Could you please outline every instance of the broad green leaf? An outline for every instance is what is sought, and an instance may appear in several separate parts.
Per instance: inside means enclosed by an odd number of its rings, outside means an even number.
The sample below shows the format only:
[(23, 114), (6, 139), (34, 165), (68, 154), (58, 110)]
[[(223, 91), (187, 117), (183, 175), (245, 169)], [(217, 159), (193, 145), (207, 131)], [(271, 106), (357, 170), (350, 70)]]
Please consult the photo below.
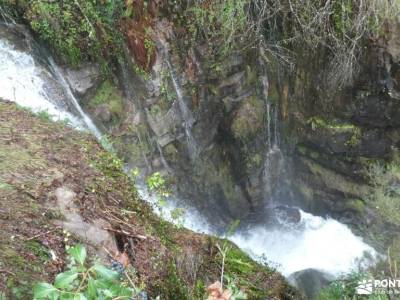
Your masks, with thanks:
[(120, 276), (119, 275), (118, 273), (114, 271), (109, 269), (102, 265), (97, 264), (92, 267), (92, 268), (99, 276), (104, 278), (107, 279), (116, 279)]
[(102, 291), (105, 296), (107, 297), (111, 297), (111, 298), (115, 296), (110, 290), (107, 289)]
[(60, 288), (66, 288), (78, 277), (78, 273), (74, 270), (71, 270), (66, 272), (58, 274), (55, 279), (55, 284), (54, 282), (55, 287)]
[(76, 294), (73, 299), (74, 300), (87, 300), (87, 298), (83, 295), (85, 294), (80, 293), (78, 294)]
[(133, 296), (133, 291), (129, 288), (122, 286), (119, 284), (111, 287), (110, 289), (115, 295), (120, 297), (124, 296), (128, 297)]
[(53, 285), (46, 283), (42, 282), (35, 285), (33, 291), (34, 295), (34, 299), (45, 299), (53, 293), (58, 291)]
[(88, 298), (92, 300), (96, 300), (97, 294), (95, 282), (92, 278), (89, 278), (88, 281), (87, 290), (87, 294)]
[(60, 295), (60, 292), (59, 291), (55, 291), (51, 293), (50, 294), (48, 297), (48, 299), (53, 300), (58, 300)]
[(95, 286), (98, 291), (102, 289), (107, 289), (113, 285), (115, 283), (111, 280), (110, 280), (102, 278), (103, 279), (98, 279), (94, 281)]
[(71, 293), (63, 293), (62, 291), (60, 298), (60, 300), (72, 300), (74, 299), (74, 295)]
[(87, 253), (85, 247), (82, 245), (77, 245), (73, 247), (71, 247), (68, 251), (69, 255), (70, 255), (81, 265), (83, 265), (85, 261)]

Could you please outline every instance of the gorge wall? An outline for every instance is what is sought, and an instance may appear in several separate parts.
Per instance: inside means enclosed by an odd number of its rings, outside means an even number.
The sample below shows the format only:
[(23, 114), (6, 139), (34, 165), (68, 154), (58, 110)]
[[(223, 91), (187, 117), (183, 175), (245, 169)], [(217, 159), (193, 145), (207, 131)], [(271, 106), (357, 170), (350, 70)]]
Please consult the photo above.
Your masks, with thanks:
[[(299, 206), (310, 212), (322, 215), (328, 214), (357, 227), (367, 226), (370, 222), (384, 219), (375, 211), (368, 198), (373, 188), (370, 176), (370, 167), (377, 163), (386, 163), (394, 159), (399, 142), (400, 29), (398, 23), (387, 23), (378, 37), (365, 39), (362, 53), (358, 59), (359, 68), (352, 80), (332, 88), (329, 67), (332, 54), (324, 47), (312, 52), (298, 46), (290, 48), (297, 58), (295, 65), (285, 66), (270, 53), (265, 53), (260, 43), (235, 42), (240, 47), (226, 53), (224, 38), (205, 33), (199, 34), (191, 18), (200, 16), (191, 11), (187, 14), (187, 3), (165, 3), (161, 1), (125, 1), (125, 10), (118, 23), (98, 25), (96, 34), (102, 36), (98, 31), (112, 29), (114, 36), (121, 39), (123, 46), (118, 55), (110, 55), (110, 44), (98, 45), (102, 59), (96, 65), (90, 51), (85, 52), (86, 34), (77, 44), (82, 53), (86, 53), (88, 63), (64, 68), (69, 82), (80, 99), (84, 108), (110, 137), (116, 151), (132, 166), (137, 166), (147, 174), (159, 171), (167, 176), (182, 198), (224, 225), (234, 219), (248, 219), (254, 221), (270, 205), (286, 203)], [(44, 29), (35, 23), (43, 16), (37, 8), (39, 2), (30, 5), (18, 4), (18, 13), (41, 37)], [(106, 77), (100, 71), (104, 59), (110, 71)], [(48, 24), (56, 25), (58, 21), (46, 15)], [(211, 4), (206, 1), (201, 8), (209, 9)], [(52, 45), (54, 50), (60, 52), (60, 47)], [(69, 62), (59, 54), (60, 61)]]

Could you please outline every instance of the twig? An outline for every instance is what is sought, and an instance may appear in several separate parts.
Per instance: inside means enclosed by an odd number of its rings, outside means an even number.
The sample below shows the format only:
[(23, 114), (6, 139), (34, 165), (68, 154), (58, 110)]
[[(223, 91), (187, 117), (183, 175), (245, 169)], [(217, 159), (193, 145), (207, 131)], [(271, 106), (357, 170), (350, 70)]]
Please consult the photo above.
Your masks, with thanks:
[(123, 230), (118, 230), (111, 228), (103, 227), (102, 229), (114, 232), (120, 234), (132, 237), (132, 238), (136, 238), (142, 240), (146, 240), (147, 238), (146, 236), (140, 235), (135, 234), (127, 232)]
[(124, 273), (131, 285), (135, 290), (136, 288), (136, 287), (132, 280), (128, 274), (126, 270), (125, 269)]
[(4, 273), (14, 276), (16, 276), (16, 274), (10, 271), (4, 269), (0, 269), (0, 273)]
[(52, 229), (54, 230), (50, 230), (46, 232), (41, 233), (26, 239), (26, 241), (29, 241), (35, 239), (39, 237), (55, 231), (58, 229)]

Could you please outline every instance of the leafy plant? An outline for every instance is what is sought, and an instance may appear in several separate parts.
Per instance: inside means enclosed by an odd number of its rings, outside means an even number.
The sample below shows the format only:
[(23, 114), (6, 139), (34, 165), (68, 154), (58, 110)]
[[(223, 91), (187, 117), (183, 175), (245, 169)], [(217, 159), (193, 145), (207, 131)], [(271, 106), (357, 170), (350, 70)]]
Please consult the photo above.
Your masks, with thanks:
[(249, 37), (254, 37), (252, 33), (253, 26), (249, 21), (249, 1), (245, 0), (210, 1), (206, 2), (198, 0), (189, 8), (188, 13), (190, 22), (189, 29), (192, 33), (193, 40), (198, 40), (204, 38), (210, 41), (216, 40), (220, 41), (215, 52), (224, 56), (228, 55), (240, 46), (246, 45), (246, 42), (250, 42)]
[(400, 164), (397, 158), (389, 164), (383, 164), (375, 163), (369, 167), (369, 175), (374, 188), (368, 199), (368, 203), (373, 206), (380, 215), (393, 224), (400, 225)]
[(168, 197), (170, 195), (170, 191), (167, 187), (165, 178), (159, 173), (161, 172), (154, 172), (152, 175), (148, 176), (146, 180), (147, 186), (150, 192), (155, 192), (159, 195), (164, 197)]
[(51, 121), (52, 119), (52, 115), (46, 110), (42, 110), (36, 113), (36, 115), (43, 121)]
[(115, 29), (123, 13), (124, 5), (123, 0), (92, 1), (73, 0), (57, 1), (38, 0), (26, 1), (15, 1), (7, 0), (6, 5), (7, 10), (13, 11), (13, 15), (23, 16), (29, 23), (31, 27), (41, 38), (49, 43), (51, 47), (69, 63), (73, 65), (77, 65), (84, 60), (96, 60), (103, 63), (102, 65), (106, 70), (107, 66), (104, 62), (104, 55), (119, 55), (121, 51), (122, 39), (122, 35)]
[(55, 300), (88, 300), (129, 299), (140, 292), (134, 287), (129, 287), (120, 281), (120, 274), (98, 263), (88, 267), (86, 265), (87, 252), (84, 246), (77, 245), (68, 249), (69, 258), (70, 262), (68, 266), (68, 270), (57, 275), (53, 284), (42, 282), (36, 284), (34, 288), (34, 300), (40, 300), (44, 299)]

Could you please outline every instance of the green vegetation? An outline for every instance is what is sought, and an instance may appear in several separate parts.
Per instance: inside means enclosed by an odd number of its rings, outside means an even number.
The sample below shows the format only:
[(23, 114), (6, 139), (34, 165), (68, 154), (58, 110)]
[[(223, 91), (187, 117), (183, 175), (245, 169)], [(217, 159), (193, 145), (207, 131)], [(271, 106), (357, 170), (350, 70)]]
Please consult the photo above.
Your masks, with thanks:
[[(86, 259), (87, 253), (85, 248), (81, 245), (77, 245), (68, 249), (69, 261), (68, 270), (57, 275), (53, 284), (42, 282), (35, 285), (34, 290), (34, 300), (57, 299), (85, 299), (90, 300), (105, 299), (128, 299), (139, 294), (140, 290), (133, 286), (129, 286), (128, 278), (126, 283), (120, 281), (120, 274), (98, 263), (88, 267), (86, 264)], [(124, 276), (130, 276), (126, 274)]]
[[(354, 273), (335, 281), (327, 287), (322, 290), (316, 298), (316, 300), (341, 300), (341, 299), (345, 300), (356, 299), (357, 295), (356, 294), (356, 289), (358, 285), (359, 281), (369, 278), (368, 274), (358, 273)], [(374, 298), (364, 298), (366, 299), (377, 300), (381, 298)]]
[(95, 109), (102, 105), (109, 111), (110, 115), (110, 122), (113, 124), (117, 124), (123, 119), (122, 117), (124, 113), (124, 101), (120, 91), (117, 88), (110, 80), (105, 80), (100, 86), (97, 90), (95, 94), (88, 104), (89, 109)]
[(355, 125), (347, 123), (331, 122), (329, 122), (324, 119), (320, 117), (312, 117), (307, 120), (307, 125), (308, 123), (311, 127), (313, 131), (314, 130), (321, 128), (325, 128), (335, 130), (354, 130), (358, 129)]
[[(192, 34), (192, 39), (196, 42), (203, 39), (209, 42), (216, 41), (214, 40), (222, 41), (222, 44), (218, 43), (215, 53), (224, 56), (228, 55), (234, 50), (238, 50), (239, 47), (244, 47), (245, 43), (244, 38), (249, 37), (251, 28), (248, 27), (248, 5), (249, 1), (245, 0), (212, 1), (205, 3), (203, 1), (197, 0), (187, 11), (189, 23), (189, 30)], [(246, 38), (246, 42), (250, 42), (250, 39)], [(237, 44), (240, 39), (240, 45)]]
[(119, 54), (122, 39), (120, 33), (116, 30), (118, 22), (123, 10), (124, 4), (122, 0), (100, 2), (96, 1), (69, 0), (65, 1), (49, 1), (43, 0), (23, 1), (5, 0), (6, 7), (13, 12), (28, 21), (32, 29), (36, 33), (51, 46), (58, 55), (72, 65), (77, 65), (81, 62), (87, 60), (101, 61), (103, 66), (106, 70), (107, 64), (104, 60), (104, 56), (110, 56)]
[(370, 166), (369, 171), (370, 179), (374, 187), (373, 192), (367, 200), (369, 205), (375, 208), (378, 213), (386, 220), (400, 227), (400, 163), (398, 157), (391, 162), (386, 164), (377, 163)]
[(263, 128), (264, 107), (264, 103), (259, 99), (255, 97), (251, 97), (245, 101), (235, 116), (232, 122), (231, 129), (232, 133), (235, 138), (244, 140), (252, 138), (256, 134)]
[[(302, 59), (302, 55), (309, 56), (322, 49), (327, 50), (330, 62), (325, 66), (327, 74), (327, 86), (333, 91), (352, 82), (353, 77), (359, 71), (358, 58), (362, 55), (366, 38), (376, 35), (381, 35), (384, 31), (383, 25), (399, 19), (400, 5), (399, 1), (381, 0), (354, 1), (350, 0), (323, 2), (311, 0), (297, 0), (265, 1), (261, 0), (255, 2), (262, 5), (267, 13), (265, 19), (267, 47), (267, 52), (289, 65)], [(297, 56), (293, 54), (293, 49)]]

